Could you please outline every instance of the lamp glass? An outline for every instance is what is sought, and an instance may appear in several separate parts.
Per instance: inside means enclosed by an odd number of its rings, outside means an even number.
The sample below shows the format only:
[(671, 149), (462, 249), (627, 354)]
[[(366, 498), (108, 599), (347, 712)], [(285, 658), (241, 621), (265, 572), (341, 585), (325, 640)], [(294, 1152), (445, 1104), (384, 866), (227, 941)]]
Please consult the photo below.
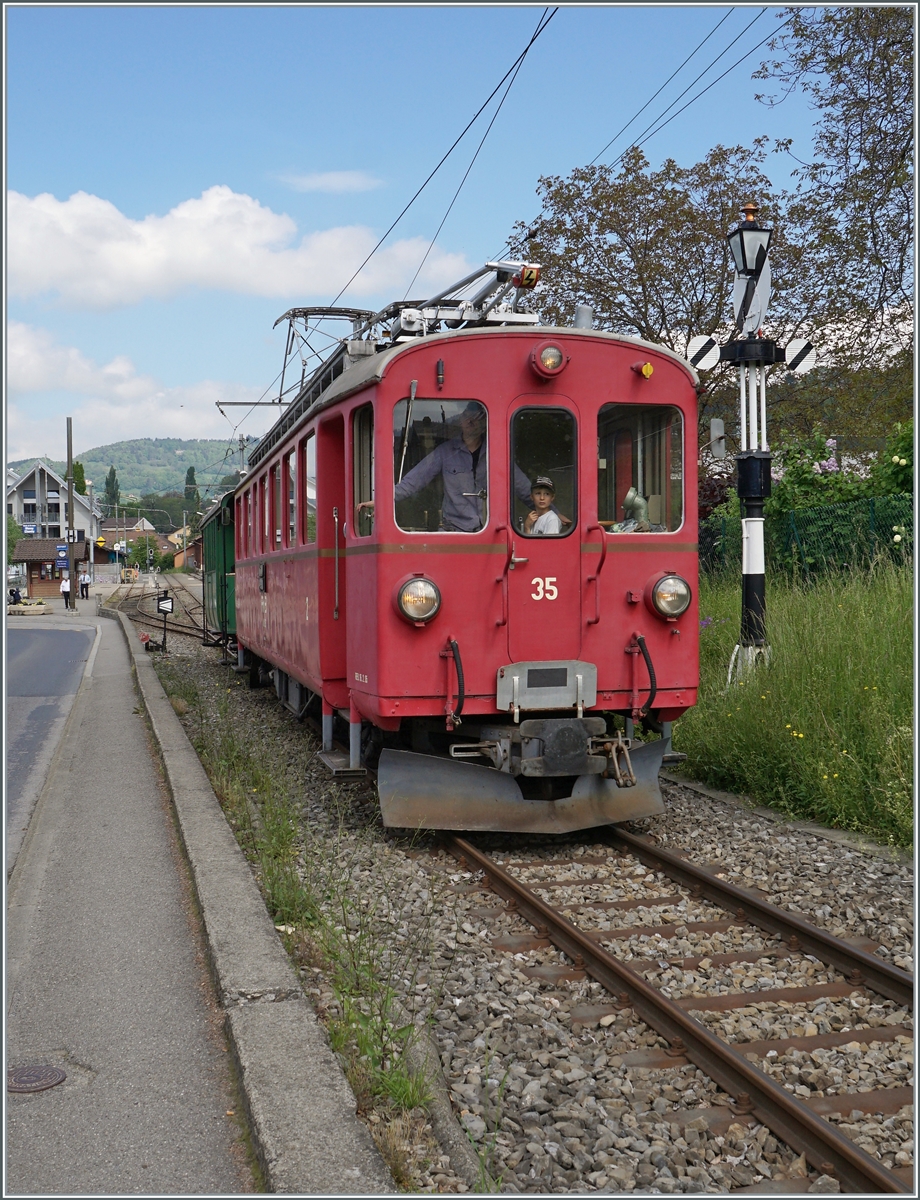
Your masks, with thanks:
[(745, 222), (727, 236), (738, 273), (744, 275), (754, 274), (758, 270), (766, 256), (773, 230), (752, 227), (752, 223)]

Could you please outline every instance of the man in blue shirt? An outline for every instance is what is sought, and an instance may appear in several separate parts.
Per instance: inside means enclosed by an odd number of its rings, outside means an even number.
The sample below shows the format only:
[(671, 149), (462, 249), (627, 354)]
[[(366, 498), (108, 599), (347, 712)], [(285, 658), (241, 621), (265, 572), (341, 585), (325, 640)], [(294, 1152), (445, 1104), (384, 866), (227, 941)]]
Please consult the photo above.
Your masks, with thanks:
[[(440, 475), (443, 483), (442, 528), (446, 531), (474, 532), (483, 528), (487, 518), (486, 506), (488, 478), (487, 446), (485, 437), (486, 415), (482, 404), (470, 401), (460, 415), (460, 435), (440, 444), (398, 482), (395, 489), (396, 502), (410, 497)], [(530, 485), (526, 475), (515, 464), (514, 471), (515, 494), (529, 507), (531, 503)]]

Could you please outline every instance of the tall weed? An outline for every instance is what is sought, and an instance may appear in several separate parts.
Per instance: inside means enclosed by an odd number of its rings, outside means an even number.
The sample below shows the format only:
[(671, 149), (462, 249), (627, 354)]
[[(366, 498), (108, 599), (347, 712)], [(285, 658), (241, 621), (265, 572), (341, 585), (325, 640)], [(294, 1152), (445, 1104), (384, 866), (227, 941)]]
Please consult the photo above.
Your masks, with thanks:
[(864, 833), (891, 845), (910, 846), (913, 832), (912, 789), (913, 596), (910, 568), (883, 562), (866, 571), (825, 576), (813, 584), (768, 578), (767, 619), (770, 660), (726, 690), (727, 668), (740, 626), (740, 580), (704, 579), (701, 584), (700, 689), (697, 707), (675, 725), (675, 747), (688, 755), (687, 772), (712, 785), (744, 793), (798, 817)]

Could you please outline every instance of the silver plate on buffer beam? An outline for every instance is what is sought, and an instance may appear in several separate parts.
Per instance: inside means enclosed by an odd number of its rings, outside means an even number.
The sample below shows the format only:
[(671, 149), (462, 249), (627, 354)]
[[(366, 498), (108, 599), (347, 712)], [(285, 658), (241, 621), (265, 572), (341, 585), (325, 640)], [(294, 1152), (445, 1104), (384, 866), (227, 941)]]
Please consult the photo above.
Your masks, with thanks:
[(562, 709), (590, 708), (596, 703), (597, 669), (594, 664), (575, 660), (526, 661), (499, 667), (497, 674), (496, 705), (499, 711), (548, 711)]

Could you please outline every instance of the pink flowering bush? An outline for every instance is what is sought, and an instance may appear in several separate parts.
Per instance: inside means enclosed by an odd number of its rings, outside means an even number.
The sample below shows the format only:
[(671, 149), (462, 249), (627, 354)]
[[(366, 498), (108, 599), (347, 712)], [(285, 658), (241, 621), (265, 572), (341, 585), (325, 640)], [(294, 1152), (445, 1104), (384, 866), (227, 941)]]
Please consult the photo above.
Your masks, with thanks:
[(785, 442), (775, 449), (772, 472), (772, 495), (767, 504), (767, 515), (783, 513), (794, 509), (839, 503), (864, 497), (871, 494), (868, 488), (868, 481), (854, 470), (840, 465), (836, 453), (836, 440), (815, 431), (810, 438)]

